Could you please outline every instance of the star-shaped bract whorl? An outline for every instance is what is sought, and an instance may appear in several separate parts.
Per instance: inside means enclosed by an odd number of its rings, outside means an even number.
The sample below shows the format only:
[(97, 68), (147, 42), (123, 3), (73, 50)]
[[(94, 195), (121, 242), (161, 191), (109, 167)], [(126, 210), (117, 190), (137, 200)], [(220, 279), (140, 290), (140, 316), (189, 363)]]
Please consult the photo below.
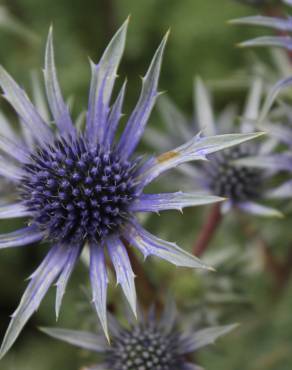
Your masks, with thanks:
[(215, 326), (192, 331), (190, 330), (186, 333), (181, 331), (178, 324), (183, 320), (181, 316), (179, 321), (176, 311), (176, 306), (170, 301), (166, 306), (159, 320), (153, 307), (149, 312), (147, 316), (140, 314), (137, 322), (133, 322), (130, 327), (123, 327), (116, 320), (112, 318), (111, 323), (111, 328), (113, 332), (111, 346), (106, 343), (103, 338), (94, 333), (56, 328), (40, 328), (43, 332), (54, 338), (84, 349), (98, 353), (102, 359), (100, 363), (89, 368), (83, 368), (89, 370), (99, 369), (118, 370), (194, 370), (203, 369), (192, 362), (192, 354), (201, 348), (213, 344), (219, 338), (234, 330), (237, 326), (237, 324), (223, 326)]
[(222, 201), (221, 197), (203, 196), (195, 193), (143, 194), (143, 188), (167, 170), (188, 161), (204, 159), (208, 154), (254, 138), (259, 134), (235, 135), (224, 135), (208, 138), (194, 137), (185, 144), (171, 151), (143, 161), (134, 154), (159, 93), (157, 88), (163, 53), (168, 35), (164, 37), (154, 56), (143, 80), (141, 94), (120, 138), (115, 142), (115, 135), (122, 113), (125, 88), (124, 83), (116, 99), (112, 104), (112, 94), (119, 64), (124, 50), (128, 21), (126, 21), (113, 38), (98, 64), (91, 63), (92, 74), (85, 130), (74, 124), (60, 90), (55, 66), (52, 33), (50, 29), (46, 48), (44, 76), (47, 98), (54, 126), (44, 119), (44, 114), (33, 105), (26, 94), (4, 69), (0, 67), (0, 83), (5, 97), (20, 117), (23, 137), (19, 137), (7, 124), (0, 127), (0, 147), (6, 158), (0, 162), (0, 174), (14, 183), (18, 199), (15, 203), (0, 205), (0, 218), (28, 217), (28, 226), (12, 233), (0, 235), (0, 249), (27, 245), (44, 240), (53, 246), (37, 270), (31, 275), (29, 284), (16, 311), (13, 315), (0, 350), (0, 358), (9, 350), (33, 312), (37, 310), (49, 287), (55, 282), (57, 287), (56, 304), (56, 314), (59, 315), (62, 299), (70, 276), (83, 248), (87, 247), (90, 252), (90, 276), (94, 303), (104, 331), (108, 337), (106, 309), (108, 278), (106, 264), (106, 251), (113, 264), (118, 281), (135, 314), (136, 310), (136, 295), (133, 272), (124, 242), (126, 241), (146, 256), (155, 255), (176, 265), (197, 268), (209, 268), (205, 264), (176, 245), (155, 237), (140, 226), (135, 216), (136, 212), (156, 212)]
[[(178, 169), (179, 175), (178, 181), (182, 183), (185, 189), (199, 190), (204, 192), (227, 198), (220, 206), (222, 213), (235, 208), (240, 209), (248, 213), (266, 217), (282, 217), (281, 212), (269, 206), (262, 204), (262, 201), (268, 200), (271, 191), (270, 180), (274, 175), (283, 169), (284, 163), (274, 164), (277, 156), (274, 152), (274, 138), (268, 136), (265, 141), (247, 143), (212, 154), (208, 155), (208, 161), (197, 162)], [(196, 78), (194, 85), (194, 119), (188, 120), (169, 98), (165, 97), (159, 101), (158, 105), (167, 130), (169, 134), (161, 138), (160, 131), (153, 129), (149, 129), (147, 139), (157, 145), (166, 148), (183, 141), (195, 132), (199, 132), (207, 138), (219, 134), (225, 134), (238, 130), (242, 133), (252, 132), (257, 129), (256, 120), (262, 120), (278, 92), (280, 87), (276, 85), (272, 88), (261, 109), (261, 102), (263, 94), (263, 85), (261, 79), (255, 79), (251, 85), (247, 98), (245, 108), (238, 125), (235, 123), (238, 119), (235, 107), (232, 103), (216, 116), (210, 97), (209, 91), (201, 78)], [(253, 166), (248, 163), (255, 156), (260, 156), (261, 159), (257, 160), (258, 166)], [(273, 172), (268, 170), (261, 164), (270, 162), (273, 167)], [(176, 128), (175, 135), (173, 128), (175, 124)], [(264, 126), (262, 131), (266, 131)]]

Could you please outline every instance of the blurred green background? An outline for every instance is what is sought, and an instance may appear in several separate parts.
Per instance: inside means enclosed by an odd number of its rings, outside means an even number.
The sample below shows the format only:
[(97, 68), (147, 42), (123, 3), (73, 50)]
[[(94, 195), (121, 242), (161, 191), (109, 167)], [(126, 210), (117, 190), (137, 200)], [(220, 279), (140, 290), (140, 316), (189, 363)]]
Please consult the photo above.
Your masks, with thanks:
[[(251, 9), (231, 0), (66, 0), (7, 0), (0, 3), (0, 62), (29, 91), (31, 71), (36, 70), (41, 74), (46, 36), (50, 25), (54, 25), (56, 54), (59, 76), (65, 96), (74, 98), (73, 112), (75, 116), (86, 107), (90, 74), (88, 56), (96, 62), (117, 27), (131, 14), (131, 19), (126, 50), (119, 75), (128, 77), (128, 90), (125, 110), (127, 114), (135, 103), (140, 86), (139, 76), (143, 75), (154, 52), (164, 33), (170, 28), (171, 34), (164, 60), (160, 83), (161, 90), (166, 90), (171, 96), (189, 115), (192, 111), (192, 84), (194, 76), (201, 75), (214, 90), (214, 100), (218, 109), (230, 101), (237, 101), (240, 105), (246, 92), (235, 80), (233, 88), (217, 89), (227, 78), (232, 87), (233, 75), (244, 69), (249, 77), (251, 59), (249, 53), (234, 47), (237, 42), (256, 35), (258, 31), (226, 25), (226, 20), (254, 13)], [(289, 245), (290, 217), (283, 221), (268, 221), (248, 220), (244, 217), (239, 221), (230, 216), (226, 218), (212, 245), (217, 254), (208, 256), (220, 260), (217, 274), (200, 274), (187, 270), (178, 270), (168, 264), (157, 260), (148, 261), (143, 265), (162, 296), (169, 288), (176, 298), (183, 316), (201, 324), (241, 322), (240, 328), (213, 347), (202, 351), (196, 355), (196, 361), (209, 370), (292, 370), (292, 281), (281, 293), (276, 292), (271, 276), (263, 270), (263, 259), (258, 246), (243, 235), (242, 225), (250, 222), (273, 242), (273, 253), (283, 257)], [(94, 363), (95, 359), (87, 353), (49, 339), (37, 331), (37, 325), (55, 325), (53, 288), (38, 311), (29, 322), (13, 349), (0, 364), (0, 370), (75, 370), (86, 364)], [(2, 339), (9, 320), (9, 316), (17, 306), (26, 285), (25, 279), (32, 273), (47, 250), (47, 246), (43, 245), (20, 249), (1, 251), (0, 266), (0, 334)], [(199, 208), (185, 211), (183, 215), (173, 212), (145, 219), (146, 227), (160, 236), (176, 241), (186, 249), (190, 249), (209, 209)], [(88, 286), (88, 273), (80, 262), (69, 285), (63, 306), (59, 325), (76, 329), (93, 325), (88, 300), (81, 286)], [(121, 293), (111, 284), (110, 301), (123, 306)], [(0, 223), (1, 233), (21, 226), (21, 221)], [(1, 108), (14, 119), (11, 110), (2, 99)], [(149, 125), (160, 124), (155, 111)], [(268, 58), (265, 53), (256, 52), (263, 58)]]

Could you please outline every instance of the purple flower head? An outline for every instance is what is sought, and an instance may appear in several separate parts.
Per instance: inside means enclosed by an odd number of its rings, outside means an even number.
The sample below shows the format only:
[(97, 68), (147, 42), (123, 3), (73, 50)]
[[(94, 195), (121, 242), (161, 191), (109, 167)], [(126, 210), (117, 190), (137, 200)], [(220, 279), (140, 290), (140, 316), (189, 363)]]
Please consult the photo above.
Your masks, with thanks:
[[(275, 144), (274, 139), (268, 139), (264, 142), (256, 142), (244, 143), (239, 146), (208, 155), (208, 160), (192, 165), (188, 164), (178, 169), (183, 172), (183, 181), (186, 189), (200, 189), (205, 192), (227, 198), (226, 202), (222, 203), (221, 210), (225, 212), (235, 207), (249, 213), (268, 217), (272, 216), (281, 217), (281, 212), (261, 204), (269, 191), (267, 183), (274, 172), (251, 166), (245, 165), (244, 161), (258, 155), (267, 160), (271, 157)], [(211, 103), (210, 97), (206, 87), (201, 79), (197, 79), (194, 86), (194, 99), (195, 111), (194, 118), (191, 123), (184, 116), (173, 104), (168, 98), (161, 99), (159, 106), (165, 123), (170, 130), (169, 137), (159, 144), (168, 146), (178, 139), (183, 140), (199, 130), (206, 135), (215, 135), (219, 133), (225, 133), (234, 132), (237, 115), (235, 107), (230, 104), (216, 119)], [(252, 132), (255, 126), (254, 121), (258, 118), (262, 95), (262, 82), (257, 78), (252, 85), (247, 100), (246, 106), (239, 127), (240, 132), (245, 133)], [(153, 141), (154, 136), (159, 137), (152, 129), (148, 134), (148, 141)], [(172, 135), (174, 123), (176, 127), (176, 136)], [(275, 170), (281, 170), (280, 166)]]
[(9, 350), (33, 312), (37, 310), (48, 289), (55, 281), (57, 286), (56, 303), (56, 314), (58, 318), (62, 300), (69, 278), (83, 249), (87, 248), (90, 253), (90, 276), (94, 303), (104, 331), (108, 338), (106, 307), (108, 279), (106, 264), (107, 254), (113, 265), (117, 278), (132, 309), (136, 314), (136, 296), (133, 272), (124, 241), (141, 251), (145, 257), (155, 255), (176, 265), (194, 268), (209, 268), (203, 262), (181, 249), (175, 244), (160, 239), (147, 232), (139, 223), (136, 217), (137, 212), (155, 212), (223, 201), (220, 197), (180, 192), (160, 194), (143, 194), (144, 188), (162, 173), (185, 162), (204, 159), (206, 155), (256, 137), (260, 134), (224, 135), (206, 138), (194, 137), (175, 149), (143, 161), (134, 154), (158, 95), (157, 87), (163, 53), (167, 39), (167, 34), (159, 46), (143, 79), (141, 94), (120, 138), (115, 142), (115, 134), (121, 117), (125, 90), (124, 82), (117, 97), (112, 104), (112, 93), (120, 61), (124, 50), (128, 21), (126, 21), (113, 38), (98, 64), (91, 63), (92, 74), (85, 130), (81, 130), (80, 119), (74, 124), (61, 92), (55, 68), (52, 34), (50, 29), (46, 48), (44, 76), (46, 92), (52, 120), (43, 108), (39, 109), (33, 105), (26, 94), (6, 71), (0, 66), (0, 83), (5, 97), (19, 115), (23, 135), (19, 137), (8, 124), (0, 126), (0, 149), (5, 155), (0, 162), (0, 175), (12, 182), (16, 189), (16, 202), (0, 204), (0, 218), (28, 217), (28, 226), (12, 233), (0, 235), (0, 249), (29, 245), (36, 242), (46, 241), (51, 245), (50, 251), (36, 271), (30, 276), (30, 282), (16, 311), (13, 315), (0, 351), (0, 358)]
[(130, 161), (121, 159), (119, 153), (114, 150), (105, 150), (99, 143), (91, 147), (86, 139), (81, 136), (75, 139), (60, 138), (47, 148), (37, 148), (32, 160), (23, 166), (25, 173), (22, 179), (21, 194), (25, 208), (31, 212), (32, 218), (31, 223), (44, 233), (50, 241), (68, 244), (81, 244), (87, 241), (91, 243), (98, 243), (120, 227), (129, 217), (129, 207), (140, 195), (135, 182), (139, 167), (139, 160)]
[(204, 166), (204, 170), (206, 178), (206, 184), (211, 191), (215, 194), (227, 197), (230, 203), (234, 205), (240, 204), (242, 207), (247, 202), (256, 200), (260, 198), (263, 187), (263, 180), (261, 172), (259, 170), (246, 168), (241, 166), (233, 166), (233, 161), (250, 155), (248, 148), (237, 148), (237, 150), (230, 150), (226, 151), (220, 155), (215, 156), (215, 155), (210, 158), (210, 163)]
[(113, 332), (111, 347), (106, 343), (103, 338), (93, 333), (54, 328), (42, 328), (41, 330), (52, 337), (66, 342), (73, 345), (98, 353), (103, 358), (102, 363), (86, 369), (89, 370), (99, 369), (126, 370), (197, 370), (201, 368), (190, 362), (190, 356), (199, 349), (213, 343), (220, 337), (228, 333), (237, 327), (237, 325), (215, 326), (202, 329), (196, 331), (188, 329), (188, 332), (182, 332), (178, 327), (178, 323), (176, 309), (173, 303), (169, 303), (166, 307), (159, 320), (153, 308), (145, 318), (141, 313), (138, 322), (133, 322), (129, 328), (120, 326), (117, 321), (112, 318), (111, 323), (111, 328)]
[[(229, 22), (230, 24), (241, 25), (241, 24), (254, 26), (265, 27), (270, 28), (277, 31), (277, 36), (262, 36), (257, 38), (242, 42), (238, 45), (241, 47), (259, 47), (268, 46), (284, 48), (290, 51), (292, 50), (292, 38), (290, 35), (292, 31), (292, 17), (288, 15), (283, 17), (277, 16), (267, 16), (258, 15), (254, 16), (250, 16), (232, 20)], [(282, 0), (282, 2), (292, 7), (292, 0)]]

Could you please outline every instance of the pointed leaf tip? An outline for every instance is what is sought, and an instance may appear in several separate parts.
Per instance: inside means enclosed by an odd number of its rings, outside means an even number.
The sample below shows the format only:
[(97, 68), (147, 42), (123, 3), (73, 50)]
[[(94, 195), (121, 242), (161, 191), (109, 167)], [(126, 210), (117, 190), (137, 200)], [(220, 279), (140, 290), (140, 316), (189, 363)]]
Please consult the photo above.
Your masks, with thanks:
[(53, 338), (87, 350), (92, 351), (99, 353), (103, 353), (105, 350), (105, 345), (102, 339), (93, 333), (85, 331), (81, 331), (66, 329), (51, 327), (39, 327), (38, 329), (43, 333)]
[(158, 94), (157, 88), (161, 67), (163, 55), (168, 36), (168, 32), (162, 40), (152, 59), (149, 67), (145, 75), (142, 79), (142, 89), (137, 103), (129, 119), (125, 129), (121, 137), (117, 147), (118, 152), (122, 154), (124, 158), (128, 158), (132, 154), (141, 138), (157, 98)]
[(276, 211), (278, 212), (275, 212), (275, 217), (282, 219), (286, 217), (285, 214), (280, 211)]
[(200, 131), (205, 133), (208, 137), (216, 134), (215, 122), (213, 109), (209, 92), (203, 80), (198, 76), (197, 76), (195, 80), (194, 87), (194, 101), (196, 116), (198, 124)]
[(104, 142), (105, 133), (107, 128), (107, 118), (110, 107), (110, 103), (118, 68), (124, 51), (126, 41), (126, 37), (129, 19), (127, 18), (126, 20), (114, 35), (109, 43), (97, 65), (91, 63), (91, 71), (92, 75), (89, 98), (87, 118), (86, 135), (90, 142)]
[(109, 343), (109, 338), (107, 316), (107, 308), (106, 304), (107, 300), (107, 293), (108, 279), (104, 253), (103, 248), (99, 247), (96, 244), (92, 243), (90, 245), (90, 277), (92, 289), (93, 298), (92, 302), (93, 302), (106, 338)]
[(255, 202), (247, 201), (246, 201), (239, 204), (238, 207), (244, 211), (251, 214), (264, 217), (271, 217), (282, 218), (283, 214), (279, 211), (276, 209), (263, 205), (259, 204)]
[(199, 330), (193, 335), (188, 344), (188, 351), (191, 352), (195, 351), (208, 345), (214, 344), (219, 338), (227, 334), (233, 330), (238, 327), (238, 324), (230, 324), (232, 325), (219, 326), (215, 326), (209, 327)]
[(257, 135), (254, 137), (260, 137), (264, 135), (267, 135), (267, 132), (263, 131), (259, 131), (261, 132), (255, 133)]
[(1, 346), (0, 353), (0, 359), (2, 359), (12, 346), (18, 337), (23, 328), (32, 315), (38, 308), (46, 293), (62, 270), (67, 258), (67, 249), (62, 246), (57, 245), (52, 248), (34, 274), (22, 297), (19, 306), (12, 316), (12, 318), (8, 327)]
[(118, 30), (116, 34), (115, 36), (114, 34), (114, 38), (121, 33), (125, 33), (127, 30), (131, 17), (130, 14), (126, 19), (122, 25)]
[(44, 72), (45, 84), (48, 102), (55, 122), (61, 134), (66, 134), (73, 135), (75, 132), (75, 128), (72, 121), (70, 116), (68, 107), (63, 98), (57, 75), (57, 72), (55, 64), (55, 57), (53, 41), (53, 28), (50, 26), (47, 40), (45, 52), (45, 64), (43, 72)]

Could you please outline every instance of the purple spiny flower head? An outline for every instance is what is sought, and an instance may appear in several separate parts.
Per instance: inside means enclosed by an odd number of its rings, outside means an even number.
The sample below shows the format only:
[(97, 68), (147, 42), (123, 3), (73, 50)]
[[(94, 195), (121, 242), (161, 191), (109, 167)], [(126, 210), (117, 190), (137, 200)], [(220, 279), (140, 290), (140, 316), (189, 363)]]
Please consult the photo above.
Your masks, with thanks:
[[(210, 154), (207, 161), (201, 162), (193, 165), (189, 164), (177, 169), (184, 175), (180, 177), (186, 189), (200, 189), (208, 193), (228, 198), (226, 202), (222, 203), (221, 210), (225, 211), (237, 208), (249, 213), (268, 217), (273, 216), (280, 217), (281, 213), (273, 208), (262, 205), (261, 201), (268, 197), (269, 190), (267, 185), (274, 172), (251, 166), (245, 165), (244, 161), (256, 155), (260, 155), (268, 161), (275, 146), (274, 139), (267, 139), (264, 143), (253, 142), (247, 143), (215, 153)], [(171, 146), (178, 140), (183, 140), (194, 132), (200, 131), (207, 135), (215, 135), (220, 132), (225, 134), (236, 130), (235, 125), (237, 118), (235, 107), (231, 104), (216, 118), (212, 107), (208, 90), (201, 79), (197, 79), (194, 86), (194, 100), (195, 110), (194, 119), (190, 123), (168, 98), (161, 99), (159, 106), (165, 123), (170, 132), (168, 138), (161, 138), (160, 145)], [(254, 127), (254, 121), (258, 118), (262, 95), (262, 83), (259, 79), (255, 79), (249, 93), (244, 113), (238, 126), (241, 133), (253, 132)], [(148, 141), (152, 141), (155, 136), (157, 145), (160, 133), (150, 129), (148, 133)], [(174, 125), (176, 125), (176, 136), (172, 135)], [(275, 170), (282, 170), (281, 166)]]
[(155, 310), (152, 309), (146, 317), (140, 314), (138, 322), (133, 322), (129, 328), (120, 326), (116, 320), (111, 319), (111, 326), (113, 331), (112, 340), (112, 345), (110, 346), (101, 338), (93, 333), (54, 328), (44, 328), (40, 330), (52, 337), (82, 348), (99, 353), (103, 359), (102, 363), (96, 366), (84, 369), (91, 370), (99, 368), (111, 370), (195, 370), (200, 368), (196, 365), (190, 362), (190, 358), (193, 352), (197, 351), (198, 349), (214, 343), (217, 339), (235, 329), (237, 325), (231, 325), (211, 327), (202, 329), (192, 332), (184, 333), (178, 327), (178, 322), (175, 307), (173, 303), (169, 303), (159, 319), (156, 317)]
[(121, 159), (115, 151), (105, 150), (98, 144), (92, 148), (82, 136), (76, 139), (59, 139), (47, 148), (38, 148), (31, 161), (25, 164), (23, 168), (26, 173), (22, 180), (21, 189), (21, 196), (24, 201), (23, 203), (32, 215), (32, 223), (45, 233), (48, 239), (59, 242), (80, 244), (84, 242), (97, 243), (102, 239), (118, 229), (122, 223), (128, 219), (128, 207), (140, 195), (135, 185), (135, 180), (139, 164), (138, 160), (130, 161)]
[(176, 245), (153, 236), (140, 225), (136, 217), (137, 212), (155, 212), (223, 201), (220, 197), (181, 192), (158, 194), (144, 194), (143, 189), (162, 173), (185, 162), (205, 159), (206, 155), (256, 137), (260, 134), (234, 134), (208, 138), (194, 137), (176, 149), (143, 161), (134, 154), (159, 93), (157, 89), (162, 57), (168, 35), (162, 40), (142, 81), (141, 94), (120, 138), (115, 142), (115, 135), (122, 113), (125, 88), (125, 83), (113, 103), (112, 92), (126, 41), (127, 20), (114, 36), (98, 64), (91, 63), (92, 74), (85, 130), (80, 129), (80, 120), (74, 123), (62, 96), (55, 67), (52, 34), (50, 30), (46, 49), (44, 75), (46, 92), (53, 124), (50, 117), (46, 118), (43, 106), (41, 110), (33, 105), (26, 94), (4, 69), (0, 67), (0, 83), (5, 97), (18, 114), (23, 134), (20, 138), (5, 121), (0, 127), (0, 147), (4, 155), (0, 162), (0, 174), (14, 184), (16, 191), (16, 202), (0, 205), (0, 218), (28, 217), (28, 226), (15, 232), (0, 235), (0, 249), (30, 245), (35, 242), (45, 241), (51, 245), (50, 251), (36, 271), (30, 276), (30, 282), (16, 311), (13, 315), (0, 351), (0, 358), (9, 350), (33, 312), (37, 310), (48, 289), (55, 281), (57, 286), (56, 303), (56, 313), (58, 317), (66, 286), (83, 248), (89, 249), (90, 258), (90, 277), (94, 303), (104, 331), (108, 338), (106, 308), (108, 277), (105, 258), (111, 259), (117, 278), (132, 309), (136, 313), (136, 295), (133, 272), (124, 242), (138, 249), (144, 256), (155, 255), (176, 265), (195, 268), (209, 268), (205, 264)]
[(260, 198), (264, 183), (260, 170), (248, 168), (241, 166), (234, 166), (232, 161), (248, 157), (252, 155), (252, 148), (242, 145), (242, 146), (229, 149), (215, 154), (210, 157), (210, 162), (204, 165), (203, 168), (206, 178), (206, 184), (208, 187), (214, 194), (226, 197), (234, 203), (251, 200), (256, 200)]
[(153, 323), (146, 323), (146, 324), (138, 325), (128, 330), (121, 330), (119, 334), (113, 338), (112, 348), (106, 353), (106, 358), (105, 362), (108, 369), (117, 370), (127, 370), (135, 368), (139, 369), (148, 370), (156, 369), (167, 370), (183, 368), (184, 358), (182, 354), (180, 354), (178, 346), (179, 340), (177, 333), (166, 333)]
[[(250, 16), (232, 20), (229, 22), (232, 24), (257, 26), (270, 28), (277, 31), (277, 36), (262, 36), (246, 41), (240, 43), (239, 46), (244, 47), (257, 47), (268, 46), (284, 48), (290, 51), (292, 50), (292, 38), (290, 35), (292, 31), (292, 17), (288, 15), (283, 17), (279, 16), (267, 16), (258, 15), (254, 16)], [(292, 7), (292, 0), (282, 0), (282, 2)]]

